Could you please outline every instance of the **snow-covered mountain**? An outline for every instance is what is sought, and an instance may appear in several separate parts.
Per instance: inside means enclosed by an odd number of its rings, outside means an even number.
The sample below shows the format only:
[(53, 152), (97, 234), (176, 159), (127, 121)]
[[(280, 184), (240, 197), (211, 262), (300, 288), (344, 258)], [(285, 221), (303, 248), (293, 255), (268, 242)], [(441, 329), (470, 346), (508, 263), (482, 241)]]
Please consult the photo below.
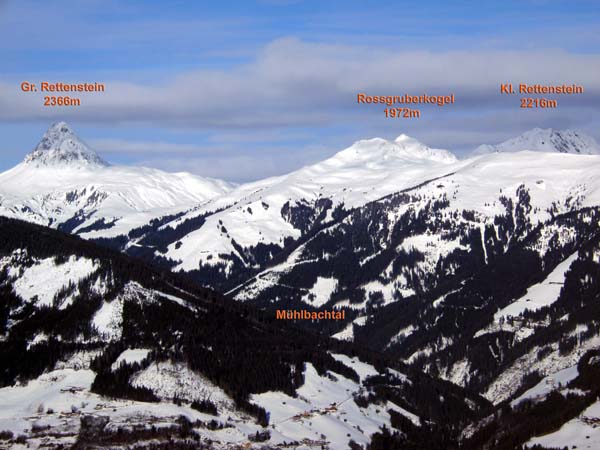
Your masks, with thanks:
[(254, 256), (243, 254), (243, 248), (282, 246), (287, 239), (297, 239), (318, 221), (330, 220), (335, 209), (359, 207), (369, 202), (419, 183), (426, 179), (441, 176), (453, 170), (454, 166), (462, 164), (449, 151), (432, 149), (405, 135), (401, 135), (394, 142), (378, 138), (359, 141), (326, 160), (286, 175), (243, 185), (219, 197), (165, 225), (176, 229), (185, 223), (204, 216), (203, 226), (186, 234), (175, 241), (169, 243), (164, 256), (179, 262), (176, 269), (193, 270), (204, 264), (213, 265), (223, 263), (230, 267), (232, 263), (223, 259), (221, 255), (233, 255), (247, 268), (257, 268)]
[[(597, 174), (600, 169), (600, 157), (583, 157), (566, 154), (539, 154), (532, 152), (504, 153), (486, 155), (478, 159), (457, 161), (449, 152), (431, 149), (404, 135), (393, 142), (380, 139), (360, 141), (322, 162), (286, 175), (243, 185), (173, 220), (162, 221), (154, 230), (147, 229), (136, 238), (136, 246), (154, 248), (157, 255), (172, 260), (172, 269), (187, 271), (202, 270), (205, 277), (210, 272), (209, 283), (244, 297), (242, 286), (249, 288), (257, 282), (264, 287), (264, 273), (258, 280), (250, 281), (256, 274), (289, 258), (288, 263), (294, 265), (303, 258), (298, 253), (310, 238), (325, 225), (340, 226), (351, 211), (362, 208), (367, 212), (381, 204), (386, 197), (403, 192), (421, 199), (401, 206), (384, 217), (369, 221), (373, 229), (391, 229), (398, 217), (412, 209), (417, 211), (432, 203), (443, 201), (448, 203), (446, 219), (453, 226), (464, 221), (453, 216), (475, 212), (483, 221), (477, 225), (483, 228), (505, 210), (500, 197), (518, 196), (517, 188), (523, 184), (531, 194), (534, 209), (529, 218), (534, 225), (549, 218), (551, 213), (600, 204), (600, 193)], [(437, 245), (430, 239), (413, 236), (414, 246), (431, 254), (429, 264), (434, 264), (439, 257), (453, 251), (459, 244), (445, 248)], [(404, 293), (417, 292), (410, 282), (402, 282)], [(385, 302), (393, 301), (392, 289), (388, 286)], [(422, 263), (419, 273), (431, 270)], [(337, 282), (333, 280), (327, 284), (332, 291)], [(290, 268), (284, 264), (279, 268), (286, 271)], [(383, 246), (389, 235), (381, 237)]]
[(492, 153), (528, 151), (569, 153), (585, 155), (600, 154), (600, 146), (592, 137), (580, 132), (569, 130), (555, 130), (550, 128), (546, 129), (534, 128), (517, 137), (509, 139), (499, 144), (493, 145), (486, 144), (478, 146), (470, 155), (474, 156)]
[(107, 233), (127, 232), (131, 228), (145, 224), (154, 217), (165, 215), (175, 210), (187, 209), (232, 189), (232, 185), (223, 181), (203, 178), (187, 173), (170, 173), (148, 168), (109, 165), (82, 141), (77, 136), (65, 122), (59, 122), (50, 127), (34, 150), (26, 156), (23, 162), (0, 175), (0, 214), (77, 232), (81, 229), (110, 229)]
[(50, 126), (34, 150), (27, 155), (24, 160), (24, 164), (37, 167), (48, 166), (46, 167), (67, 166), (73, 168), (92, 168), (107, 167), (109, 164), (97, 155), (97, 153), (82, 142), (65, 122), (59, 122)]
[[(247, 297), (273, 297), (284, 279), (287, 286), (293, 286), (297, 283), (305, 302), (321, 305), (334, 301), (333, 293), (343, 288), (338, 276), (326, 275), (332, 271), (322, 260), (330, 261), (347, 250), (357, 259), (355, 270), (364, 273), (371, 272), (370, 265), (376, 261), (379, 269), (364, 278), (364, 282), (347, 287), (350, 291), (359, 289), (365, 292), (362, 302), (354, 302), (353, 308), (365, 308), (370, 294), (376, 291), (383, 292), (383, 304), (434, 288), (433, 277), (440, 275), (438, 264), (463, 252), (470, 252), (475, 244), (484, 256), (491, 251), (481, 236), (478, 243), (467, 243), (471, 232), (483, 233), (487, 227), (498, 227), (499, 217), (519, 213), (514, 208), (523, 196), (528, 196), (528, 211), (521, 213), (532, 229), (556, 215), (583, 208), (600, 205), (600, 157), (583, 158), (571, 155), (548, 154), (542, 157), (530, 151), (516, 154), (493, 154), (461, 164), (446, 165), (444, 176), (435, 168), (409, 187), (399, 186), (397, 192), (359, 207), (338, 210), (335, 215), (330, 204), (320, 226), (302, 232), (297, 228), (298, 238), (284, 260), (279, 260), (232, 290), (241, 300)], [(290, 273), (308, 271), (311, 265), (319, 266), (318, 278), (293, 282)], [(401, 265), (394, 263), (394, 258), (417, 251), (423, 258)], [(178, 253), (184, 254), (187, 239), (183, 237)], [(503, 245), (507, 250), (511, 239), (507, 236)], [(508, 213), (509, 202), (513, 209)], [(513, 229), (510, 234), (521, 231)], [(321, 290), (326, 284), (330, 288)], [(344, 303), (343, 297), (337, 300)]]

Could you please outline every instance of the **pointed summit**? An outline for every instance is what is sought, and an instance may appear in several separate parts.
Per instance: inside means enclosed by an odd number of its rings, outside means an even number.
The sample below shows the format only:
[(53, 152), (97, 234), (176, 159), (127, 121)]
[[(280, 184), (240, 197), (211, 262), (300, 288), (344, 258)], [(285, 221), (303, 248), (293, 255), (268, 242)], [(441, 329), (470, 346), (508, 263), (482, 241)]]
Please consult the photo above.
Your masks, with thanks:
[(27, 155), (24, 160), (25, 164), (32, 165), (36, 167), (53, 166), (63, 166), (85, 168), (91, 169), (108, 166), (108, 163), (98, 156), (96, 152), (88, 147), (72, 130), (66, 122), (59, 122), (50, 126), (34, 150)]

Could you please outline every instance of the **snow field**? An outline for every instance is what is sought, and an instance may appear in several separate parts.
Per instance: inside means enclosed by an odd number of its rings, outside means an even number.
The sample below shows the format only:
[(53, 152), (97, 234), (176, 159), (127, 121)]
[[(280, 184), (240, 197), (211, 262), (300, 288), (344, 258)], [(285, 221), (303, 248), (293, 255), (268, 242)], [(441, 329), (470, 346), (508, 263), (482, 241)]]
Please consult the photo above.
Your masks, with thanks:
[[(24, 268), (17, 274), (12, 269), (9, 273), (14, 280), (13, 285), (15, 293), (26, 301), (34, 303), (36, 307), (52, 306), (55, 295), (62, 289), (71, 283), (76, 285), (80, 280), (90, 275), (98, 269), (97, 263), (89, 259), (72, 256), (66, 262), (57, 264), (54, 258), (35, 259), (33, 265)], [(76, 289), (57, 305), (61, 309), (66, 308), (78, 293)], [(4, 266), (17, 266), (18, 255), (14, 254), (12, 258), (6, 258), (0, 263)]]
[(510, 402), (513, 407), (525, 400), (532, 400), (534, 401), (545, 398), (550, 392), (565, 386), (571, 381), (575, 379), (579, 374), (576, 366), (571, 366), (545, 377), (537, 384), (533, 387), (529, 389), (517, 398)]
[(546, 306), (552, 305), (558, 298), (567, 272), (572, 264), (578, 257), (577, 251), (562, 262), (541, 282), (530, 287), (527, 291), (525, 295), (497, 312), (494, 316), (494, 319), (497, 323), (501, 318), (505, 318), (511, 316), (515, 318), (527, 310), (534, 311)]
[(120, 354), (112, 365), (111, 368), (113, 371), (119, 368), (121, 364), (129, 364), (140, 363), (146, 359), (150, 353), (150, 349), (133, 348), (135, 349), (128, 349), (124, 351)]
[(535, 347), (528, 353), (519, 358), (497, 378), (488, 387), (483, 396), (495, 404), (511, 397), (519, 387), (522, 378), (527, 372), (537, 371), (543, 376), (547, 376), (577, 364), (579, 360), (588, 350), (596, 348), (600, 345), (600, 337), (596, 336), (588, 340), (582, 342), (577, 345), (572, 352), (566, 355), (560, 355), (556, 343), (552, 344), (552, 352), (539, 361), (537, 354), (541, 347)]
[(526, 445), (531, 446), (538, 444), (550, 448), (562, 448), (564, 447), (582, 449), (590, 449), (595, 450), (600, 448), (600, 417), (600, 401), (596, 401), (577, 417), (567, 422), (558, 430), (549, 434), (532, 438)]

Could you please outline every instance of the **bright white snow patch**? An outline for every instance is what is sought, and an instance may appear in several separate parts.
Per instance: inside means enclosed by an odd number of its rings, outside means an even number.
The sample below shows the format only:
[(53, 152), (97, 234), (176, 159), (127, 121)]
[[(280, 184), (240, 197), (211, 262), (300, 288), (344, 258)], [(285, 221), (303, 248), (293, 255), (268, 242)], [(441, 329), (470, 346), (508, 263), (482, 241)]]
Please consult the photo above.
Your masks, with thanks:
[(546, 397), (546, 395), (555, 390), (566, 385), (571, 381), (578, 377), (578, 373), (577, 366), (572, 366), (547, 376), (536, 385), (525, 392), (516, 399), (511, 402), (511, 406), (515, 406), (525, 400), (538, 400)]
[(95, 377), (95, 373), (90, 370), (80, 370), (64, 369), (50, 372), (41, 376), (37, 379), (30, 381), (24, 386), (7, 387), (0, 389), (0, 430), (11, 430), (16, 435), (30, 429), (32, 424), (28, 419), (39, 411), (45, 414), (49, 408), (57, 413), (70, 413), (72, 405), (80, 405), (82, 400), (78, 390), (89, 389)]
[(600, 401), (596, 401), (578, 416), (564, 424), (558, 431), (542, 436), (532, 438), (526, 445), (531, 446), (538, 444), (550, 448), (560, 448), (595, 449), (600, 448), (600, 429), (597, 425), (600, 421)]
[(413, 325), (408, 325), (408, 326), (401, 329), (391, 338), (389, 343), (387, 344), (386, 348), (396, 344), (402, 341), (413, 333), (416, 329)]
[(75, 352), (65, 359), (57, 362), (55, 366), (55, 370), (71, 369), (78, 370), (85, 370), (90, 369), (91, 362), (98, 356), (103, 353), (103, 349), (96, 349), (94, 350), (83, 350)]
[(317, 277), (316, 281), (312, 288), (310, 289), (308, 294), (303, 297), (303, 301), (310, 304), (315, 307), (318, 307), (322, 306), (328, 302), (332, 294), (335, 290), (337, 286), (337, 280), (333, 278)]
[(111, 366), (111, 370), (115, 370), (119, 368), (122, 363), (129, 364), (140, 363), (147, 358), (148, 354), (150, 353), (150, 349), (141, 349), (135, 348), (133, 349), (128, 349), (122, 352)]
[(350, 323), (346, 325), (344, 329), (332, 335), (333, 338), (340, 340), (349, 341), (353, 341), (354, 337), (353, 323)]
[[(207, 420), (211, 417), (185, 406), (178, 406), (169, 402), (152, 403), (108, 398), (89, 392), (96, 373), (90, 370), (61, 369), (48, 372), (22, 386), (0, 388), (0, 430), (11, 430), (16, 436), (22, 434), (30, 436), (27, 443), (29, 448), (55, 448), (60, 444), (69, 448), (75, 443), (80, 426), (80, 413), (108, 416), (110, 420), (109, 426), (115, 431), (119, 427), (147, 426), (151, 424), (158, 426), (169, 426), (182, 414), (192, 420)], [(233, 434), (236, 441), (243, 441), (250, 432), (255, 432), (258, 427), (252, 424), (237, 423), (240, 429), (249, 432), (241, 433), (236, 429), (227, 429), (226, 433)], [(207, 437), (218, 441), (222, 433), (206, 431)], [(42, 430), (47, 429), (47, 434), (41, 435), (31, 432), (34, 425)]]
[(167, 400), (171, 400), (175, 397), (191, 401), (208, 399), (218, 406), (233, 409), (233, 402), (222, 389), (215, 385), (203, 376), (191, 370), (185, 363), (168, 361), (154, 362), (145, 369), (135, 374), (132, 378), (131, 384), (135, 387), (144, 387), (150, 389), (159, 397)]
[(342, 354), (330, 354), (333, 358), (341, 362), (345, 365), (353, 369), (359, 376), (362, 382), (368, 377), (379, 375), (379, 373), (372, 365), (361, 362), (357, 357), (350, 358), (349, 356)]
[[(52, 306), (55, 295), (63, 288), (71, 283), (76, 284), (82, 279), (98, 269), (97, 263), (89, 259), (72, 256), (64, 263), (57, 265), (54, 258), (47, 258), (36, 261), (31, 267), (25, 267), (13, 284), (15, 293), (25, 300), (33, 302), (38, 306)], [(75, 293), (66, 298), (61, 305), (56, 305), (63, 308), (69, 305), (77, 291), (75, 288)]]
[(415, 267), (426, 273), (435, 271), (439, 259), (445, 257), (457, 249), (467, 250), (467, 247), (460, 244), (460, 238), (456, 238), (452, 240), (443, 239), (441, 235), (437, 234), (423, 234), (410, 236), (404, 239), (398, 249), (408, 252), (412, 250), (416, 250), (422, 253), (425, 257), (424, 261), (415, 262)]
[(352, 321), (351, 323), (347, 324), (345, 328), (341, 331), (331, 336), (334, 338), (339, 340), (354, 341), (354, 326), (363, 326), (366, 324), (368, 317), (364, 315), (363, 316), (359, 316)]
[(464, 387), (468, 379), (470, 372), (470, 362), (466, 359), (461, 359), (452, 365), (451, 369), (447, 371), (444, 375), (443, 373), (442, 378), (447, 380), (453, 383)]
[(120, 338), (122, 331), (122, 323), (123, 299), (119, 297), (109, 302), (104, 301), (101, 307), (95, 314), (92, 320), (92, 324), (98, 332), (100, 336), (108, 340), (117, 340)]
[(394, 302), (394, 290), (398, 289), (403, 297), (408, 297), (414, 294), (414, 290), (407, 288), (402, 276), (399, 276), (395, 283), (384, 284), (378, 280), (372, 281), (361, 286), (365, 291), (366, 296), (368, 299), (373, 292), (381, 292), (383, 296), (383, 306), (393, 302)]
[(509, 316), (517, 317), (527, 310), (535, 311), (543, 307), (548, 306), (555, 302), (558, 298), (564, 281), (565, 275), (571, 265), (577, 258), (577, 251), (561, 263), (550, 273), (546, 279), (541, 282), (530, 287), (527, 291), (525, 295), (499, 311), (494, 316), (494, 320), (497, 321), (501, 318), (505, 318)]
[(39, 344), (47, 341), (49, 337), (46, 333), (42, 332), (38, 333), (40, 334), (35, 335), (33, 339), (32, 340), (28, 342), (27, 349), (28, 350), (32, 347)]

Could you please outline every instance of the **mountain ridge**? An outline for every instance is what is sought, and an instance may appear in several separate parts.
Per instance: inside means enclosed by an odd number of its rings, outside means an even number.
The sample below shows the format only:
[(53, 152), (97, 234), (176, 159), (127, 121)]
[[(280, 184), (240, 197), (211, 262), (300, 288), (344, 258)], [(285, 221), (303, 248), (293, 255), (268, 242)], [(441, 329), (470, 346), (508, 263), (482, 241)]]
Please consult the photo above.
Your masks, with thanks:
[(471, 152), (470, 156), (476, 156), (491, 153), (529, 151), (595, 155), (600, 154), (600, 146), (592, 137), (580, 132), (568, 129), (562, 130), (534, 128), (517, 137), (511, 138), (495, 145), (485, 144), (481, 145)]

